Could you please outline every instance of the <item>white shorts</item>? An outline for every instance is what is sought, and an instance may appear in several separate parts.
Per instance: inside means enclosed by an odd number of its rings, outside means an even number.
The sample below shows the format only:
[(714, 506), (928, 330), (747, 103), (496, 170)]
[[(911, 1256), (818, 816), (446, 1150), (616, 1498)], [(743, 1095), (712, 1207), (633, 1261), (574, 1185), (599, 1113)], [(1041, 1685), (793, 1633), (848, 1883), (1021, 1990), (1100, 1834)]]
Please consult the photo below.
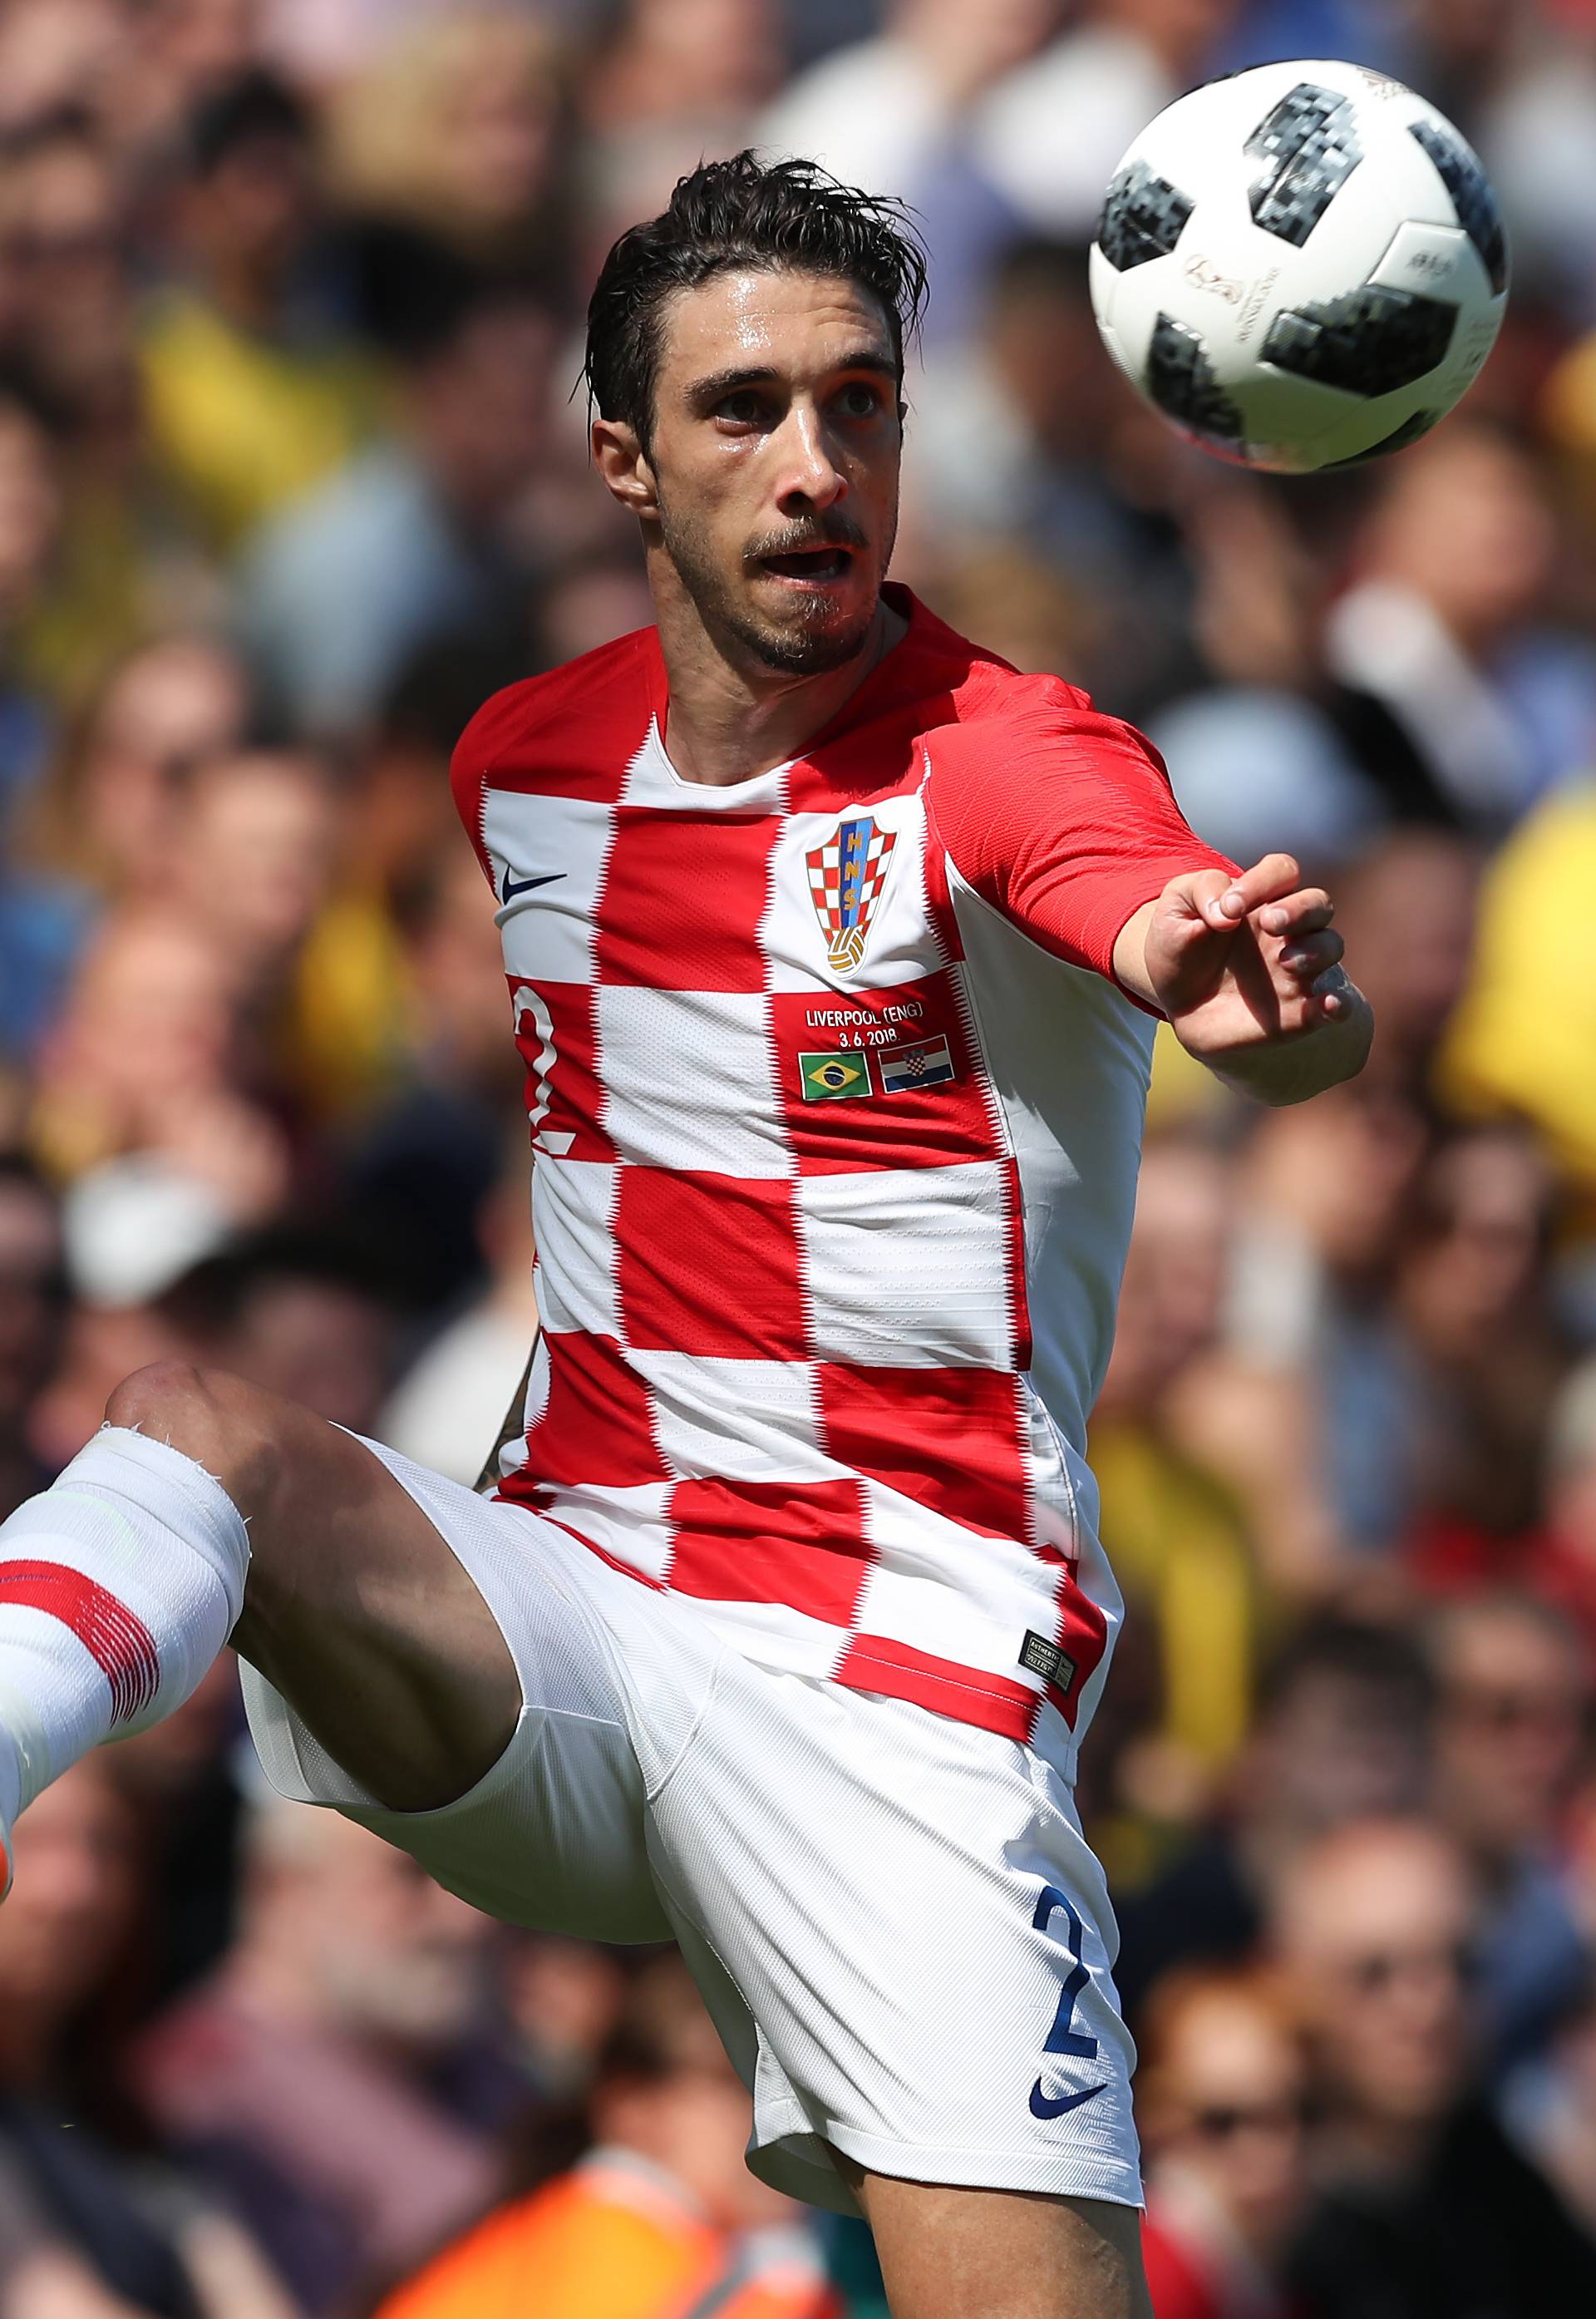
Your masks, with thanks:
[(1117, 1938), (1104, 1880), (1058, 1772), (1026, 1747), (909, 1704), (755, 1665), (717, 1637), (693, 1606), (622, 1575), (536, 1512), (496, 1503), (369, 1444), (434, 1522), (492, 1610), (518, 1667), (525, 1701), (514, 1737), (496, 1765), (458, 1802), (418, 1815), (381, 1809), (341, 1772), (263, 1677), (244, 1670), (248, 1716), (267, 1776), (284, 1795), (339, 1809), (410, 1854), (442, 1883), (493, 1917), (616, 1943), (677, 1938), (755, 2108), (749, 2164), (776, 2188), (842, 2212), (853, 2205), (823, 2144), (889, 2177), (1141, 2203), (1129, 2041), (1110, 1974)]

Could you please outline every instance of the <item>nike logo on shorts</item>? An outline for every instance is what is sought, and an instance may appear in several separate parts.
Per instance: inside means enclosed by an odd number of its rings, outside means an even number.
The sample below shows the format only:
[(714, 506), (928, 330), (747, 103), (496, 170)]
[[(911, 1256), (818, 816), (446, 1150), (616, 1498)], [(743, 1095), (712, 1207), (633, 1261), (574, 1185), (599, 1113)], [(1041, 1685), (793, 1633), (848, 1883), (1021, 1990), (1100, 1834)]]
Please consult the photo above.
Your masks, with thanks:
[(1042, 2121), (1053, 2119), (1080, 2106), (1105, 2089), (1105, 2080), (1079, 2091), (1059, 2098), (1050, 2098), (1043, 2095), (1040, 2079), (1031, 2092), (1029, 2106), (1032, 2115)]

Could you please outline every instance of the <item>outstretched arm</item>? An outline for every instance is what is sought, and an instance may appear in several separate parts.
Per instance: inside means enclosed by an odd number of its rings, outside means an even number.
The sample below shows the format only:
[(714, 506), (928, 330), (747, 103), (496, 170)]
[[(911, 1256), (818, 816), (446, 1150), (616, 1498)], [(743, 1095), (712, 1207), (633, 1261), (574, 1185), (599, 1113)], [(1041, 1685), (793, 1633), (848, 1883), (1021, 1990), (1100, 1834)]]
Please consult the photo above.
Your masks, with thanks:
[(1291, 856), (1276, 853), (1236, 875), (1212, 867), (1179, 873), (1129, 919), (1114, 944), (1114, 969), (1122, 984), (1165, 1015), (1184, 1047), (1230, 1084), (1270, 1105), (1299, 1103), (1357, 1074), (1367, 1058), (1374, 1030), (1368, 1003), (1339, 967), (1343, 943), (1330, 925), (1334, 907), (1322, 889), (1300, 888), (1298, 865)]

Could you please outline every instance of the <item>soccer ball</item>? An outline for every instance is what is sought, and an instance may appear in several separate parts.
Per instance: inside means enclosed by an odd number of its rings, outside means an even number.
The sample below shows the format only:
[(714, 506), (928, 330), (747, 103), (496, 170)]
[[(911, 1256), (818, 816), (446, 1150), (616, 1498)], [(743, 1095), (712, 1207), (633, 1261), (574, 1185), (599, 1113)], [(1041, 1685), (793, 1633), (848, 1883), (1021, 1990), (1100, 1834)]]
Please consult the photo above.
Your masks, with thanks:
[(1131, 147), (1109, 185), (1089, 262), (1093, 307), (1108, 349), (1135, 385), (1181, 433), (1222, 456), (1259, 468), (1301, 473), (1351, 464), (1410, 444), (1444, 417), (1471, 384), (1492, 347), (1505, 305), (1509, 263), (1499, 207), (1478, 157), (1445, 117), (1413, 92), (1377, 72), (1339, 61), (1303, 61), (1262, 66), (1202, 86), (1165, 109)]

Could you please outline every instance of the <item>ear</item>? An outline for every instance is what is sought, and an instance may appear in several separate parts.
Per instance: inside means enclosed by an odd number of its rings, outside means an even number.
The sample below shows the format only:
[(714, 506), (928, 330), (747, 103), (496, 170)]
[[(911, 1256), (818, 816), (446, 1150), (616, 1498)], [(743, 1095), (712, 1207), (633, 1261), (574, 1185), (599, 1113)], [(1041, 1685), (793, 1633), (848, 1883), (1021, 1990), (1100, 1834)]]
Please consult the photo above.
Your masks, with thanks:
[(635, 429), (626, 422), (597, 418), (591, 422), (591, 443), (592, 459), (605, 484), (620, 505), (632, 514), (645, 519), (657, 512), (658, 500), (654, 474)]

